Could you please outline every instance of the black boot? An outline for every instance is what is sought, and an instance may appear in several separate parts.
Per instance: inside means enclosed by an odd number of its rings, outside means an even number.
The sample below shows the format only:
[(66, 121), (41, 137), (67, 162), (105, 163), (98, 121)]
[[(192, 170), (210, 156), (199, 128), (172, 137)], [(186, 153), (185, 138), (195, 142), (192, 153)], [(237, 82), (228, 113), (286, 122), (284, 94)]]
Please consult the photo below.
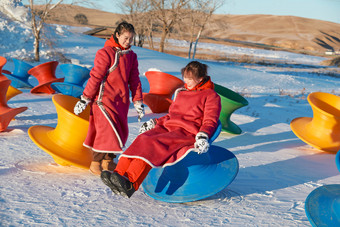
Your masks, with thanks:
[(132, 196), (135, 191), (135, 190), (132, 183), (128, 180), (117, 173), (115, 172), (114, 171), (111, 175), (110, 180), (116, 187), (116, 188), (120, 193), (123, 196), (127, 198), (129, 198)]
[(112, 174), (110, 173), (112, 172), (106, 171), (102, 171), (101, 174), (101, 179), (105, 185), (107, 185), (111, 189), (114, 194), (116, 194), (120, 195), (120, 193), (116, 186), (111, 181), (110, 179)]

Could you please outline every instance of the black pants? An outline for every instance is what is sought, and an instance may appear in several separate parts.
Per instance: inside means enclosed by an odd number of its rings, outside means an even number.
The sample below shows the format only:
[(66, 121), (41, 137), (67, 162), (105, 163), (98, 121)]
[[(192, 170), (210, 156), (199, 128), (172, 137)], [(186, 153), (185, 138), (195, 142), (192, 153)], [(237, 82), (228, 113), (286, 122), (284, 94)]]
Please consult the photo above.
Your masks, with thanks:
[(97, 152), (93, 152), (93, 161), (99, 162), (103, 160), (113, 160), (116, 156), (115, 154), (111, 153), (105, 153)]

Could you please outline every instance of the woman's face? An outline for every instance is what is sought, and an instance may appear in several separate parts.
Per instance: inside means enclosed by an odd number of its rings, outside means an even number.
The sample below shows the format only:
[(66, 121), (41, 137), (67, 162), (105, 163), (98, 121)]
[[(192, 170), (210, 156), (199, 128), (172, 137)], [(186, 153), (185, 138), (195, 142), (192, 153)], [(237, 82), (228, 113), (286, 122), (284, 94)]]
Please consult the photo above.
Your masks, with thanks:
[(196, 85), (202, 81), (202, 78), (200, 79), (199, 80), (194, 77), (191, 72), (184, 72), (183, 77), (183, 79), (186, 84), (188, 89), (193, 89)]
[(133, 40), (134, 34), (135, 33), (133, 33), (126, 31), (124, 32), (120, 35), (116, 34), (116, 36), (120, 45), (124, 48), (128, 48), (131, 44)]

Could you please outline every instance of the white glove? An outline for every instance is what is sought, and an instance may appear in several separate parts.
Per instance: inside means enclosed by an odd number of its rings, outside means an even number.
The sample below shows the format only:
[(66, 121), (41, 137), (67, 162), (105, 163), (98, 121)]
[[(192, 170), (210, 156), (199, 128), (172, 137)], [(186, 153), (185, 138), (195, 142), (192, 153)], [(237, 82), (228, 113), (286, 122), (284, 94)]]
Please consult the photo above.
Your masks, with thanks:
[(140, 122), (141, 120), (144, 116), (145, 115), (144, 110), (144, 106), (142, 102), (140, 101), (136, 101), (134, 104), (134, 108), (135, 108), (138, 114), (138, 121)]
[(154, 128), (156, 124), (155, 120), (151, 119), (148, 121), (143, 123), (140, 128), (139, 130), (139, 134), (141, 134), (145, 132)]
[(77, 102), (74, 108), (74, 112), (77, 116), (78, 115), (85, 110), (86, 106), (90, 103), (90, 100), (87, 99), (82, 95), (81, 94), (80, 101)]
[(196, 141), (194, 145), (195, 149), (195, 151), (199, 154), (206, 153), (209, 149), (210, 146), (208, 140), (209, 139), (207, 134), (203, 132), (198, 132), (195, 138)]

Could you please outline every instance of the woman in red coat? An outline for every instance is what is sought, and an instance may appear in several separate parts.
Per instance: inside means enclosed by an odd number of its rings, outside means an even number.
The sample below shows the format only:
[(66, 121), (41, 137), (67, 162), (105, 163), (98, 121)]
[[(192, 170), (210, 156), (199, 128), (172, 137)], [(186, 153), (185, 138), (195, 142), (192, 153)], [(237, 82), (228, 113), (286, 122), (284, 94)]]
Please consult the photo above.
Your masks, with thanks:
[(174, 102), (170, 106), (168, 114), (158, 119), (152, 119), (142, 125), (140, 131), (141, 133), (121, 156), (116, 168), (112, 174), (108, 171), (103, 171), (101, 175), (102, 180), (114, 193), (129, 197), (137, 190), (147, 175), (151, 168), (168, 166), (173, 165), (185, 157), (191, 151), (195, 151), (199, 153), (207, 152), (209, 147), (208, 139), (212, 136), (217, 127), (221, 109), (221, 101), (219, 96), (214, 90), (214, 85), (207, 74), (207, 65), (194, 61), (188, 64), (182, 71), (183, 78), (185, 83), (184, 87), (177, 90)]
[(90, 171), (95, 174), (100, 175), (102, 170), (109, 170), (109, 167), (115, 167), (113, 160), (115, 153), (122, 153), (122, 149), (127, 141), (128, 133), (128, 124), (127, 117), (130, 103), (129, 98), (129, 90), (132, 95), (132, 100), (140, 118), (144, 117), (144, 107), (142, 101), (142, 90), (139, 76), (137, 56), (131, 49), (130, 45), (135, 34), (134, 27), (130, 24), (126, 22), (122, 22), (117, 27), (110, 40), (106, 41), (104, 47), (97, 52), (94, 62), (94, 66), (90, 73), (90, 77), (84, 90), (80, 100), (76, 105), (73, 112), (78, 115), (90, 104), (91, 108), (88, 133), (83, 145), (93, 150), (93, 160), (90, 167)]

